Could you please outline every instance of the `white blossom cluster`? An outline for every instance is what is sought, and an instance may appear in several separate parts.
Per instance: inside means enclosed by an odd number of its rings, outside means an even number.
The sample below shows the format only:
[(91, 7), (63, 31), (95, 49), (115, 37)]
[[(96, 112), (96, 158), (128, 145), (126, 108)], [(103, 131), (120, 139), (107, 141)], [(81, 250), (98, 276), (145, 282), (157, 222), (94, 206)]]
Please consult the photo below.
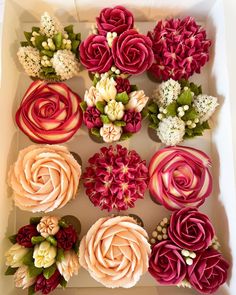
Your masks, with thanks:
[(173, 146), (181, 142), (185, 133), (185, 122), (176, 116), (174, 117), (169, 116), (160, 121), (157, 131), (157, 135), (158, 135), (161, 141), (167, 145), (169, 145)]
[(54, 54), (53, 58), (51, 59), (52, 63), (57, 75), (61, 76), (61, 80), (66, 80), (78, 75), (79, 71), (79, 63), (76, 59), (75, 55), (70, 51), (65, 49), (66, 50), (59, 50), (56, 52)]
[(192, 288), (191, 284), (187, 281), (189, 280), (184, 279), (183, 281), (176, 285), (179, 287), (190, 288)]
[(176, 81), (172, 79), (170, 79), (166, 81), (161, 83), (158, 88), (154, 90), (153, 96), (153, 100), (157, 103), (159, 107), (165, 107), (171, 103), (177, 100), (179, 95), (180, 95), (181, 89), (181, 85)]
[(199, 116), (199, 120), (201, 124), (202, 123), (206, 121), (211, 117), (215, 110), (218, 105), (217, 98), (212, 96), (210, 96), (203, 94), (201, 94), (194, 98), (193, 105)]
[(45, 12), (41, 17), (41, 24), (40, 29), (41, 33), (46, 35), (48, 37), (52, 37), (56, 34), (60, 32), (63, 34), (64, 34), (64, 30), (62, 25), (57, 18), (54, 17), (49, 15), (48, 12)]
[(38, 77), (41, 70), (40, 61), (41, 61), (39, 52), (37, 49), (30, 46), (25, 46), (27, 47), (20, 47), (17, 53), (18, 58), (24, 69), (27, 74), (28, 75), (32, 77)]

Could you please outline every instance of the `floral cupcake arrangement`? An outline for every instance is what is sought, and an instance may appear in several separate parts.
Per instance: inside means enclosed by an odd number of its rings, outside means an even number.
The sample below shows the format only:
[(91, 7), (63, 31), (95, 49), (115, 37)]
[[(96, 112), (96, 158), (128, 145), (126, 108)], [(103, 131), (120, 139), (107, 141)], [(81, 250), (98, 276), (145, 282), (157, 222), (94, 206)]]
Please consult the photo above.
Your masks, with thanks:
[(154, 92), (152, 99), (152, 101), (148, 107), (148, 115), (150, 122), (149, 127), (155, 130), (156, 134), (156, 140), (159, 138), (161, 142), (167, 145), (177, 145), (185, 139), (197, 136), (201, 136), (205, 130), (210, 128), (208, 121), (210, 119), (218, 105), (217, 98), (202, 93), (201, 86), (198, 86), (185, 80), (175, 81), (173, 79), (169, 79), (158, 86)]
[(164, 285), (175, 285), (185, 287), (192, 288), (204, 294), (210, 294), (215, 292), (220, 286), (226, 282), (229, 265), (219, 250), (220, 245), (215, 235), (214, 229), (208, 217), (204, 214), (200, 212), (195, 208), (190, 207), (175, 211), (169, 218), (164, 218), (157, 226), (153, 232), (151, 240), (152, 248), (149, 264), (149, 271), (159, 284)]
[(51, 16), (46, 12), (41, 16), (40, 27), (32, 27), (31, 32), (24, 32), (26, 41), (21, 42), (21, 46), (17, 53), (18, 58), (24, 69), (27, 75), (34, 79), (40, 78), (38, 79), (57, 81), (67, 80), (79, 74), (79, 59), (78, 48), (81, 41), (81, 37), (80, 33), (76, 34), (73, 30), (73, 26), (71, 25), (64, 27), (62, 25), (54, 16)]
[[(39, 218), (35, 217), (30, 219), (30, 224), (24, 226), (19, 229), (17, 233), (9, 238), (13, 245), (5, 254), (7, 267), (5, 275), (14, 275), (15, 286), (18, 288), (27, 289), (29, 295), (39, 292), (43, 294), (48, 294), (54, 290), (59, 285), (65, 288), (67, 283), (73, 275), (77, 275), (80, 267), (78, 253), (79, 242), (78, 237), (80, 233), (80, 223), (74, 216), (67, 216), (60, 218), (53, 216), (44, 216)], [(73, 224), (77, 225), (74, 228)]]
[(131, 85), (127, 78), (115, 77), (109, 77), (108, 73), (102, 74), (100, 78), (96, 79), (93, 86), (85, 92), (84, 100), (81, 104), (81, 108), (83, 109), (83, 117), (85, 125), (88, 127), (90, 134), (105, 142), (109, 143), (130, 138), (135, 133), (141, 129), (142, 111), (147, 103), (149, 98), (145, 94), (143, 90), (138, 90), (136, 85)]

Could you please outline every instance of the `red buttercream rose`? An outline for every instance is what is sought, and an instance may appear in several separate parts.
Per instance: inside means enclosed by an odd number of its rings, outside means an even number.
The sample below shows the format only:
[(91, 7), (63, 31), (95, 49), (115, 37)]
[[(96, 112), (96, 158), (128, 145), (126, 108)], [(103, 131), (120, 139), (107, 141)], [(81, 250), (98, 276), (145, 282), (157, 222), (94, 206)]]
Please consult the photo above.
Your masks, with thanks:
[(152, 42), (150, 38), (144, 35), (137, 32), (137, 31), (133, 29), (125, 32), (113, 40), (112, 47), (112, 53), (114, 60), (115, 66), (123, 72), (129, 74), (140, 74), (147, 70), (151, 66), (154, 57), (152, 49)]
[(109, 46), (107, 40), (105, 36), (97, 35), (92, 34), (94, 35), (91, 35), (86, 39), (82, 42), (79, 48), (80, 52), (80, 60), (82, 64), (86, 67), (88, 71), (93, 72), (103, 73), (108, 72), (113, 64), (113, 59), (110, 47)]
[(35, 246), (31, 243), (31, 238), (34, 236), (38, 236), (39, 234), (36, 228), (36, 225), (29, 224), (29, 225), (24, 226), (20, 228), (17, 234), (16, 240), (18, 244), (27, 248), (30, 248)]
[(74, 228), (71, 225), (65, 228), (61, 228), (57, 233), (55, 236), (56, 240), (57, 240), (57, 244), (58, 248), (61, 248), (65, 250), (70, 250), (74, 245), (77, 241), (78, 237), (76, 232)]
[(182, 249), (186, 249), (192, 251), (201, 251), (207, 249), (211, 245), (214, 234), (214, 229), (208, 217), (204, 214), (200, 212), (195, 208), (184, 208), (174, 212), (171, 216), (170, 221), (170, 225), (168, 229), (168, 234), (171, 240)]
[(44, 294), (48, 294), (54, 290), (59, 284), (62, 277), (59, 272), (58, 270), (55, 270), (54, 274), (48, 279), (45, 278), (43, 274), (41, 274), (37, 277), (35, 285), (35, 292), (41, 291), (43, 295)]
[(103, 124), (100, 117), (101, 114), (96, 107), (87, 107), (86, 111), (84, 113), (83, 119), (86, 126), (90, 129), (96, 127), (101, 128)]
[(185, 278), (186, 274), (186, 264), (181, 253), (181, 249), (170, 241), (164, 241), (153, 245), (151, 255), (149, 261), (149, 271), (152, 276), (156, 279), (158, 283), (168, 285), (175, 285), (181, 282)]
[(113, 8), (104, 8), (100, 13), (99, 17), (96, 18), (97, 25), (99, 34), (104, 35), (106, 35), (108, 31), (109, 32), (115, 32), (119, 35), (125, 31), (133, 28), (134, 20), (133, 14), (128, 10), (122, 6), (116, 6)]
[(214, 293), (220, 286), (220, 285), (224, 284), (227, 278), (227, 273), (229, 266), (228, 262), (225, 260), (219, 252), (211, 248), (210, 248), (205, 251), (198, 253), (196, 258), (193, 260), (193, 264), (190, 266), (188, 266), (187, 273), (187, 278), (192, 286), (201, 293), (208, 294)]
[(125, 131), (123, 132), (134, 133), (138, 132), (141, 128), (141, 124), (142, 116), (140, 112), (135, 112), (137, 111), (129, 110), (131, 111), (126, 111), (124, 116), (123, 119), (126, 123), (126, 127), (125, 125), (123, 129)]
[(127, 92), (128, 95), (131, 91), (131, 87), (130, 83), (128, 79), (124, 79), (120, 77), (117, 77), (115, 81), (116, 81), (117, 84), (116, 87), (118, 93)]

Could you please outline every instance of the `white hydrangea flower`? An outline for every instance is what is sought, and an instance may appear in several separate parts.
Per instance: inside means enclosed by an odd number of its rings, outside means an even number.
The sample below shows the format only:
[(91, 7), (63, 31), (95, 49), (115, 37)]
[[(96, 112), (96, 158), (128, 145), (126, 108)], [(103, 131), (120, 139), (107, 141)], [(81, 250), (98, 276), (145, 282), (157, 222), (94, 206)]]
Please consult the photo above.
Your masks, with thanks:
[(111, 121), (120, 120), (124, 115), (124, 106), (122, 102), (117, 102), (114, 100), (110, 100), (106, 106), (105, 105), (104, 111), (107, 115)]
[(60, 32), (63, 34), (65, 33), (62, 25), (56, 17), (52, 16), (50, 16), (48, 12), (45, 12), (41, 17), (41, 19), (40, 32), (50, 38), (54, 36), (56, 34)]
[(181, 142), (185, 133), (185, 122), (176, 116), (174, 117), (169, 117), (165, 118), (161, 121), (160, 122), (157, 130), (157, 134), (159, 137), (161, 141), (167, 145), (169, 145), (173, 146)]
[(212, 96), (210, 96), (203, 94), (201, 94), (194, 98), (193, 105), (195, 109), (199, 115), (199, 119), (200, 123), (202, 123), (206, 121), (211, 117), (215, 110), (218, 105), (217, 98)]
[(38, 77), (41, 70), (41, 66), (40, 62), (41, 62), (39, 50), (30, 46), (25, 46), (27, 47), (20, 47), (17, 53), (18, 58), (24, 69), (27, 74), (28, 75), (32, 77)]
[(56, 52), (51, 60), (53, 65), (54, 70), (55, 69), (57, 76), (58, 74), (61, 78), (61, 80), (67, 80), (73, 77), (78, 75), (79, 71), (79, 63), (76, 58), (74, 54), (70, 51), (65, 49), (66, 50), (59, 50)]
[(153, 96), (153, 100), (157, 103), (159, 107), (165, 107), (174, 101), (176, 101), (177, 100), (179, 95), (180, 95), (181, 90), (181, 86), (178, 81), (172, 80), (174, 79), (169, 79), (168, 81), (162, 82), (156, 90), (154, 90)]

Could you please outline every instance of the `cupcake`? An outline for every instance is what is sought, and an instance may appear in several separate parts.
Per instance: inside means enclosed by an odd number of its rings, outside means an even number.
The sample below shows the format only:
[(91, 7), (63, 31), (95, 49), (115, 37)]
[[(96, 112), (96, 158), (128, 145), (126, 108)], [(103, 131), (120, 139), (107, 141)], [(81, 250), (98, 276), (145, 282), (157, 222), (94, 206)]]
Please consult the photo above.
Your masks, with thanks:
[(26, 41), (21, 42), (21, 46), (18, 51), (17, 54), (19, 61), (22, 65), (27, 75), (28, 75), (33, 79), (39, 79), (51, 81), (60, 81), (67, 80), (75, 76), (77, 76), (80, 70), (79, 57), (77, 50), (81, 41), (80, 33), (76, 34), (73, 30), (73, 26), (71, 25), (63, 27), (59, 20), (53, 16), (46, 12), (41, 16), (40, 27), (32, 27), (31, 32), (24, 32)]
[(166, 81), (161, 83), (155, 90), (153, 94), (152, 100), (148, 107), (148, 115), (150, 123), (148, 127), (155, 131), (155, 136), (152, 136), (153, 139), (161, 142), (167, 145), (177, 145), (185, 139), (187, 139), (203, 135), (204, 130), (210, 129), (209, 120), (214, 113), (216, 108), (218, 105), (217, 98), (202, 93), (201, 87), (191, 82), (185, 80), (175, 81), (172, 78)]
[(178, 146), (174, 147), (167, 147), (158, 151), (152, 158), (149, 167), (149, 189), (153, 200), (171, 210), (176, 210), (185, 207), (198, 207), (204, 203), (206, 198), (209, 197), (212, 191), (212, 177), (209, 170), (211, 163), (210, 158), (202, 151), (192, 148), (184, 146)]
[(104, 217), (97, 220), (82, 239), (79, 250), (79, 261), (82, 267), (87, 269), (91, 276), (106, 287), (111, 288), (115, 288), (119, 287), (128, 288), (133, 287), (138, 282), (140, 278), (148, 269), (148, 260), (150, 253), (150, 246), (147, 239), (148, 237), (146, 231), (136, 223), (132, 217), (126, 216), (118, 216), (116, 217)]
[(149, 271), (159, 284), (166, 285), (175, 285), (185, 287), (193, 288), (203, 294), (210, 294), (215, 292), (226, 281), (229, 264), (223, 257), (219, 250), (220, 245), (217, 239), (214, 235), (214, 229), (209, 219), (206, 215), (201, 213), (195, 208), (190, 207), (173, 212), (170, 219), (164, 218), (157, 226), (156, 230), (153, 231), (151, 240), (152, 250), (149, 262)]
[(89, 130), (89, 134), (103, 142), (111, 143), (112, 142), (124, 140), (129, 138), (141, 129), (141, 123), (143, 116), (142, 112), (147, 103), (149, 98), (145, 94), (143, 90), (138, 90), (136, 85), (131, 85), (128, 79), (119, 77), (115, 78), (107, 76), (109, 74), (104, 74), (100, 78), (96, 79), (95, 86), (90, 87), (90, 89), (85, 92), (84, 100), (81, 104), (81, 108), (83, 109), (83, 119), (85, 124)]
[[(27, 289), (29, 294), (37, 292), (44, 294), (49, 294), (59, 285), (66, 287), (66, 285), (72, 276), (77, 275), (80, 268), (78, 254), (78, 236), (79, 234), (66, 217), (60, 218), (56, 216), (45, 216), (41, 217), (35, 217), (30, 219), (30, 224), (24, 226), (19, 229), (16, 235), (14, 235), (9, 238), (13, 245), (5, 254), (7, 269), (5, 275), (14, 275), (15, 286), (18, 288)], [(78, 224), (80, 222), (76, 219)]]
[(48, 145), (32, 145), (20, 151), (16, 162), (12, 166), (9, 172), (9, 184), (13, 190), (13, 196), (16, 206), (23, 210), (34, 212), (49, 212), (63, 207), (71, 200), (75, 199), (81, 174), (81, 167), (67, 149), (66, 147), (55, 145), (52, 146)]
[(82, 111), (80, 107), (81, 98), (75, 93), (64, 83), (49, 83), (39, 80), (37, 80), (31, 84), (24, 96), (16, 113), (15, 118), (17, 124), (21, 131), (25, 133), (32, 141), (39, 143), (56, 144), (65, 142), (72, 138), (74, 134), (78, 131), (82, 123)]
[(86, 193), (93, 204), (99, 207), (103, 210), (111, 211), (112, 210), (126, 210), (130, 207), (134, 207), (136, 199), (142, 199), (148, 184), (148, 170), (146, 166), (146, 162), (140, 158), (140, 157), (134, 150), (130, 151), (120, 145), (115, 145), (117, 146), (104, 147), (100, 149), (100, 153), (97, 153), (89, 159), (89, 165), (86, 169), (83, 175), (84, 185)]
[(148, 35), (153, 43), (152, 47), (154, 55), (154, 61), (149, 71), (156, 79), (165, 81), (171, 78), (175, 80), (187, 79), (195, 73), (200, 73), (201, 69), (209, 59), (209, 49), (211, 45), (211, 41), (207, 37), (206, 31), (204, 28), (197, 24), (194, 18), (188, 16), (182, 19), (176, 18), (158, 21), (153, 31), (149, 31)]

